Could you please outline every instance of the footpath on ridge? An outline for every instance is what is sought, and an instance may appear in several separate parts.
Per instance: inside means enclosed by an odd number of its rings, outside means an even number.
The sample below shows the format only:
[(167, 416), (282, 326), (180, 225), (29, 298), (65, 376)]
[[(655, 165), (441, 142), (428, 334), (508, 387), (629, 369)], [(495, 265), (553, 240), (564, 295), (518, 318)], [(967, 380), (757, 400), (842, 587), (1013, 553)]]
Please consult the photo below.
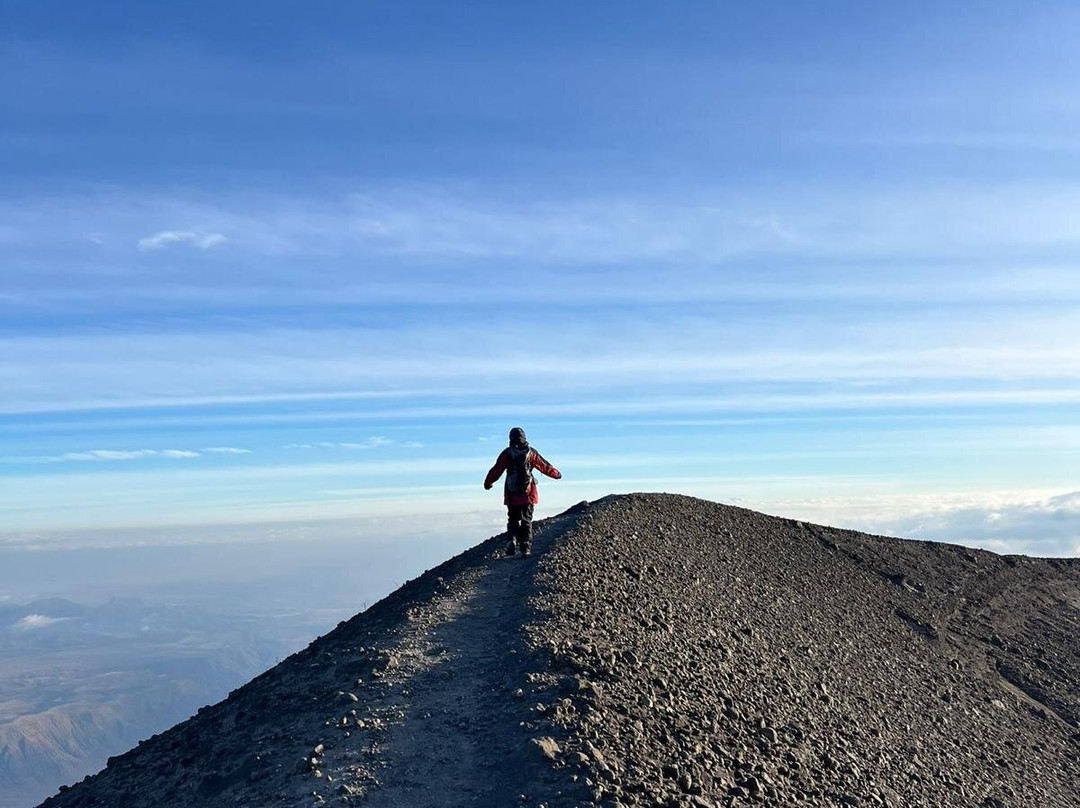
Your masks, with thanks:
[[(404, 806), (513, 805), (530, 802), (529, 794), (564, 792), (560, 777), (551, 767), (538, 765), (537, 748), (527, 731), (537, 715), (525, 700), (524, 684), (544, 678), (530, 669), (538, 663), (525, 644), (523, 630), (531, 616), (533, 559), (503, 558), (503, 542), (497, 540), (487, 547), (483, 564), (466, 568), (440, 596), (410, 608), (396, 644), (389, 648), (377, 691), (365, 700), (365, 715), (374, 716), (383, 731), (376, 743), (357, 754), (352, 744), (325, 753), (320, 765), (323, 775), (350, 785), (337, 791), (364, 796), (363, 804), (375, 808)], [(534, 546), (537, 556), (547, 551), (566, 518), (538, 525)]]
[(48, 808), (269, 806), (663, 806), (707, 808), (734, 806), (940, 806), (1077, 808), (1080, 790), (1080, 561), (1009, 558), (961, 547), (876, 537), (788, 520), (681, 496), (641, 494), (609, 497), (539, 523), (531, 559), (502, 558), (505, 536), (496, 536), (431, 570), (198, 715), (111, 761), (106, 770), (44, 803)]

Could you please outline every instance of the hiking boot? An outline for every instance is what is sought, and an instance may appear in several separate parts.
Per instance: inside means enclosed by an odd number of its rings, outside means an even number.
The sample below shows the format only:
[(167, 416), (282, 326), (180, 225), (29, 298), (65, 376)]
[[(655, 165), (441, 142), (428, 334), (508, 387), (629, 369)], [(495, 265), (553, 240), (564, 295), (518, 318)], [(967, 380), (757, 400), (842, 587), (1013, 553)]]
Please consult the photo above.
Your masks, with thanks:
[(519, 552), (522, 557), (529, 557), (531, 554), (531, 548), (528, 544), (519, 549)]
[(505, 552), (506, 556), (514, 556), (517, 552), (516, 544), (512, 540), (507, 546)]

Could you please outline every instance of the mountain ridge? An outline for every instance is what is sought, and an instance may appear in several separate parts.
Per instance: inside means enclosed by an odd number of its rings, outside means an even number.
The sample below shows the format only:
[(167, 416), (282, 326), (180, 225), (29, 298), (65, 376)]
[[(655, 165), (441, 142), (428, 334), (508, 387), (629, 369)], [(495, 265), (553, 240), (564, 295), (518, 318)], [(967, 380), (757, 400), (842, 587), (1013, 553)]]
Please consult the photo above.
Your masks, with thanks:
[(214, 705), (115, 759), (104, 771), (42, 803), (43, 808), (84, 806), (403, 805), (872, 805), (1075, 806), (1079, 790), (1080, 562), (1009, 557), (962, 547), (893, 539), (800, 522), (677, 495), (632, 493), (583, 504), (537, 524), (534, 559), (500, 559), (504, 536), (495, 536), (428, 571)]

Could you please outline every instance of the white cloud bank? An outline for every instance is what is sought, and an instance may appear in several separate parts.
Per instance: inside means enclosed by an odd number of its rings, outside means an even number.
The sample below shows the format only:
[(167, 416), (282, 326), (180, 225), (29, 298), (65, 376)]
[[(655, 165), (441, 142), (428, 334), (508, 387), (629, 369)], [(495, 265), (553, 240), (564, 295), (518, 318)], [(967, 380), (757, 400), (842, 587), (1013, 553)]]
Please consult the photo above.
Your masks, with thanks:
[(1080, 490), (1067, 493), (1033, 500), (938, 507), (909, 515), (878, 522), (870, 520), (863, 527), (892, 535), (962, 544), (1004, 553), (1015, 553), (1036, 556), (1080, 556)]
[(152, 251), (166, 249), (174, 246), (186, 245), (202, 250), (207, 250), (225, 243), (228, 239), (222, 234), (214, 232), (180, 231), (161, 231), (138, 240), (138, 249), (142, 251)]

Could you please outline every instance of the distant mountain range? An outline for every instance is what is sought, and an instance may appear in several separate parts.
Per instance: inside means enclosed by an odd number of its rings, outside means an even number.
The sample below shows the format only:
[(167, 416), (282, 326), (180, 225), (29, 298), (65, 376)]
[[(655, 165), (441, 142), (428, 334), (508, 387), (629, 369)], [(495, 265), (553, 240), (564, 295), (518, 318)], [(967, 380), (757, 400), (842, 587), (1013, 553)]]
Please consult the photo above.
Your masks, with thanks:
[(24, 604), (0, 606), (0, 808), (27, 808), (64, 785), (102, 767), (108, 757), (182, 719), (285, 656), (287, 644), (272, 640), (245, 621), (195, 609), (153, 604), (137, 599), (115, 599), (95, 607), (52, 597)]

